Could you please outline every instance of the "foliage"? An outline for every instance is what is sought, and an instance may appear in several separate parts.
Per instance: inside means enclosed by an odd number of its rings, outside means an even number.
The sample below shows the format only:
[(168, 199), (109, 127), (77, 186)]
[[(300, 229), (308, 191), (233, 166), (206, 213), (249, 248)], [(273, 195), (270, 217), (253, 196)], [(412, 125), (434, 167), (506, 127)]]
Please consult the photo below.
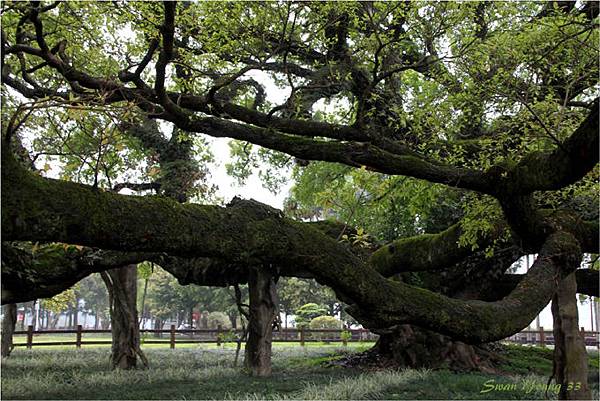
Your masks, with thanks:
[[(395, 177), (364, 170), (318, 162), (314, 162), (305, 168), (295, 167), (293, 176), (295, 184), (284, 208), (289, 215), (299, 218), (332, 218), (343, 222), (352, 227), (361, 227), (364, 233), (368, 233), (380, 240), (390, 240), (406, 236), (440, 231), (462, 217), (463, 197), (459, 191), (405, 177)], [(348, 234), (341, 233), (341, 238), (348, 238)], [(352, 241), (363, 239), (356, 237)]]
[(76, 300), (75, 291), (72, 287), (55, 296), (51, 298), (42, 300), (41, 305), (42, 307), (55, 313), (59, 313), (64, 311), (70, 307), (74, 304)]
[(78, 297), (84, 301), (83, 309), (96, 315), (97, 323), (99, 318), (102, 321), (104, 326), (107, 326), (109, 322), (109, 312), (108, 295), (106, 287), (99, 273), (94, 273), (79, 282), (77, 286)]
[(238, 337), (235, 331), (234, 330), (230, 330), (230, 331), (223, 332), (218, 334), (217, 337), (221, 342), (232, 342), (237, 341)]
[(308, 303), (298, 308), (295, 312), (296, 317), (295, 319), (296, 327), (299, 328), (308, 327), (311, 321), (315, 318), (324, 314), (327, 310), (324, 306), (313, 303)]
[[(551, 191), (514, 191), (505, 180), (520, 161), (536, 161), (542, 152), (557, 151), (588, 114), (598, 88), (598, 20), (591, 3), (488, 2), (470, 3), (433, 2), (299, 3), (181, 3), (172, 8), (177, 27), (168, 27), (166, 11), (173, 3), (116, 2), (108, 3), (9, 3), (3, 7), (3, 79), (11, 89), (2, 92), (2, 122), (22, 115), (21, 139), (40, 173), (108, 189), (117, 181), (141, 181), (159, 185), (163, 195), (185, 200), (200, 192), (210, 198), (210, 186), (201, 184), (209, 174), (204, 165), (212, 159), (201, 134), (238, 138), (230, 147), (235, 158), (228, 171), (243, 180), (256, 170), (272, 190), (281, 184), (275, 173), (293, 165), (295, 188), (285, 207), (288, 215), (299, 219), (333, 218), (361, 230), (354, 235), (341, 231), (338, 237), (361, 245), (367, 232), (382, 241), (441, 230), (463, 218), (461, 246), (475, 248), (480, 237), (490, 234), (505, 211), (529, 204), (511, 195), (531, 196), (531, 211), (569, 207), (584, 217), (597, 216), (598, 166), (577, 183)], [(167, 304), (181, 316), (198, 305), (209, 310), (225, 292), (176, 285), (157, 275), (151, 302), (158, 317)], [(266, 98), (267, 80), (290, 96), (276, 105)], [(538, 185), (536, 169), (529, 166), (512, 177)], [(504, 211), (489, 195), (468, 194), (454, 185), (492, 194), (503, 202)], [(548, 189), (570, 180), (557, 168), (558, 183), (539, 186)], [(525, 212), (510, 222), (515, 230), (528, 217)], [(468, 185), (472, 172), (487, 184)], [(251, 75), (259, 70), (265, 79), (258, 83)], [(584, 146), (579, 156), (590, 159)], [(373, 171), (391, 171), (394, 176)]]
[(220, 325), (222, 329), (231, 329), (231, 323), (228, 317), (225, 313), (216, 311), (209, 313), (208, 318), (208, 327), (212, 329), (216, 329)]
[[(309, 328), (312, 330), (325, 329), (340, 329), (342, 326), (342, 322), (336, 318), (332, 316), (319, 316), (312, 319), (309, 324)], [(333, 337), (328, 333), (311, 333), (312, 338), (322, 339), (322, 340)]]
[(336, 318), (332, 316), (328, 316), (319, 316), (314, 318), (310, 321), (309, 328), (312, 329), (337, 329), (341, 328), (342, 322)]
[(331, 289), (319, 284), (315, 280), (309, 279), (303, 279), (292, 277), (283, 277), (278, 280), (277, 288), (281, 311), (289, 315), (293, 313), (302, 306), (309, 303), (314, 303), (326, 306), (327, 311), (331, 314), (335, 312), (337, 307), (339, 306), (339, 302)]
[(229, 313), (235, 306), (230, 294), (225, 288), (216, 288), (193, 285), (181, 286), (170, 273), (155, 265), (154, 273), (149, 278), (147, 301), (147, 310), (154, 316), (162, 320), (173, 318), (178, 312), (181, 317), (186, 316), (189, 321), (191, 309), (197, 308), (202, 311), (215, 312), (221, 312), (215, 314), (211, 313), (207, 322), (215, 329), (218, 321), (224, 328), (232, 326), (224, 311)]

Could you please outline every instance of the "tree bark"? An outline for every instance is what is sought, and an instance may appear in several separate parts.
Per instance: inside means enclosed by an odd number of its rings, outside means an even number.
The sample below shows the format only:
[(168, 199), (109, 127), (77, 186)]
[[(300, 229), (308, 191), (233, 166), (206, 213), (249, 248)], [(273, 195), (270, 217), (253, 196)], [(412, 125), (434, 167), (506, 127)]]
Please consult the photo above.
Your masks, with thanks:
[(410, 325), (399, 325), (389, 332), (381, 334), (374, 347), (362, 354), (358, 354), (356, 359), (349, 357), (346, 363), (355, 364), (370, 364), (389, 367), (429, 368), (433, 369), (444, 367), (457, 371), (479, 371), (492, 374), (495, 370), (494, 365), (496, 361), (494, 352), (488, 349), (486, 345), (480, 346), (475, 346), (456, 341), (447, 336)]
[(276, 290), (274, 278), (270, 272), (262, 267), (250, 269), (248, 281), (250, 306), (249, 310), (248, 339), (246, 343), (244, 364), (246, 368), (252, 376), (266, 377), (271, 375), (271, 351), (273, 323), (276, 311), (276, 306), (274, 296)]
[(559, 399), (568, 400), (591, 400), (591, 393), (588, 383), (588, 358), (584, 340), (579, 332), (577, 300), (576, 293), (577, 288), (575, 275), (572, 274), (562, 280), (555, 295), (552, 300), (553, 328), (555, 345), (554, 354), (554, 376), (556, 383), (560, 385)]
[(13, 344), (13, 334), (15, 330), (16, 321), (17, 317), (17, 305), (13, 303), (5, 306), (4, 317), (2, 324), (1, 354), (2, 357), (8, 357), (14, 347)]
[(111, 364), (113, 368), (124, 369), (132, 369), (137, 367), (137, 357), (139, 356), (144, 365), (148, 365), (147, 360), (140, 348), (140, 338), (136, 306), (137, 294), (137, 265), (131, 265), (124, 268), (103, 272), (102, 276), (107, 286), (109, 293), (110, 313), (111, 317), (112, 339)]

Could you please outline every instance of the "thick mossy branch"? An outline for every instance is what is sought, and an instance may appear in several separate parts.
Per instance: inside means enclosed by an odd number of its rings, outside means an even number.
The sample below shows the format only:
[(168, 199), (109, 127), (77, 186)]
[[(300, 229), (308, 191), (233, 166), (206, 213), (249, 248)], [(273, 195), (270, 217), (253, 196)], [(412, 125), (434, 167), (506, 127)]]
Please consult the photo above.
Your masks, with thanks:
[[(577, 285), (577, 293), (587, 295), (591, 297), (600, 297), (600, 291), (599, 287), (600, 279), (600, 271), (591, 269), (578, 269), (575, 274)], [(511, 293), (525, 276), (524, 274), (506, 274), (498, 279), (493, 289), (489, 294), (490, 299), (500, 299)]]
[(465, 301), (454, 299), (400, 282), (388, 280), (351, 252), (348, 247), (307, 224), (283, 218), (280, 211), (254, 201), (236, 200), (226, 207), (184, 205), (162, 198), (125, 196), (102, 192), (86, 186), (43, 178), (23, 170), (3, 147), (2, 168), (2, 236), (6, 240), (57, 241), (124, 251), (140, 251), (163, 252), (177, 256), (217, 258), (230, 264), (271, 266), (275, 275), (293, 275), (293, 271), (308, 271), (321, 283), (332, 287), (341, 301), (358, 305), (361, 310), (369, 311), (369, 316), (358, 316), (367, 327), (389, 327), (396, 324), (410, 323), (441, 332), (468, 342), (486, 342), (503, 338), (524, 328), (548, 302), (563, 274), (576, 269), (580, 255), (579, 245), (572, 235), (565, 233), (552, 234), (541, 249), (540, 256), (526, 277), (509, 296), (499, 302)]
[(458, 222), (439, 234), (425, 234), (407, 238), (402, 238), (380, 248), (372, 254), (370, 261), (372, 266), (386, 278), (403, 272), (435, 270), (443, 269), (461, 261), (475, 252), (469, 247), (458, 247), (458, 241), (463, 232)]
[(493, 193), (497, 196), (506, 196), (510, 194), (526, 195), (535, 191), (546, 190), (555, 190), (563, 188), (578, 181), (586, 175), (599, 162), (599, 110), (600, 104), (597, 98), (588, 115), (571, 136), (551, 152), (547, 153), (534, 152), (530, 154), (514, 167), (504, 171), (495, 167), (488, 172), (492, 175), (496, 173), (503, 175)]
[(112, 251), (108, 251), (62, 244), (33, 245), (29, 243), (22, 243), (14, 244), (2, 242), (2, 304), (20, 302), (25, 302), (41, 298), (49, 298), (67, 289), (90, 274), (137, 263), (150, 258), (154, 254)]
[[(546, 240), (535, 262), (527, 274), (510, 294), (501, 300), (496, 302), (466, 301), (446, 297), (426, 290), (408, 286), (402, 283), (389, 281), (378, 289), (380, 306), (376, 308), (366, 308), (362, 305), (350, 312), (370, 311), (368, 316), (354, 316), (369, 322), (368, 327), (377, 327), (378, 322), (387, 322), (389, 326), (408, 322), (446, 334), (469, 343), (487, 342), (502, 339), (526, 327), (547, 304), (550, 300), (562, 278), (577, 269), (581, 256), (581, 251), (577, 242), (573, 236), (567, 233), (554, 233)], [(430, 325), (432, 321), (437, 321), (437, 326)]]

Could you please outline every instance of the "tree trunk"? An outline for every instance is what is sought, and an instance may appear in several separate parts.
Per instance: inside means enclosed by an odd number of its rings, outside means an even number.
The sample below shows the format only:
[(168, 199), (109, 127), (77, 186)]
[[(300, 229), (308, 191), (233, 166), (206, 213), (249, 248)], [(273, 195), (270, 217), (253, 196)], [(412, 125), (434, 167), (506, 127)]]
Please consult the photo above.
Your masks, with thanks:
[(55, 330), (56, 328), (61, 315), (61, 313), (53, 313), (50, 329)]
[(76, 298), (75, 301), (73, 309), (73, 328), (75, 328), (76, 329), (79, 323), (78, 317), (79, 311), (79, 299)]
[(228, 312), (228, 317), (231, 323), (232, 329), (235, 330), (237, 329), (237, 314), (234, 312), (230, 312), (229, 314)]
[(33, 326), (33, 331), (36, 331), (37, 327), (38, 315), (38, 309), (36, 308), (38, 301), (39, 300), (35, 300), (32, 305), (32, 321), (31, 325)]
[[(162, 322), (163, 321), (159, 318), (155, 318), (154, 325), (154, 330), (161, 330), (163, 325)], [(161, 333), (157, 331), (154, 335), (155, 337), (160, 338), (162, 337), (162, 333)]]
[(560, 385), (559, 399), (568, 400), (591, 400), (591, 393), (588, 383), (588, 357), (584, 340), (579, 331), (578, 312), (576, 291), (577, 287), (574, 273), (562, 280), (555, 295), (552, 300), (553, 330), (555, 344), (554, 355), (554, 376), (556, 383)]
[(20, 319), (20, 330), (23, 331), (25, 330), (25, 321), (27, 309), (26, 305), (24, 305), (23, 312), (23, 317), (21, 321)]
[(140, 329), (143, 329), (145, 325), (146, 316), (145, 311), (145, 304), (146, 298), (149, 279), (150, 278), (146, 278), (144, 283), (144, 287), (142, 296), (140, 312), (141, 315), (140, 320)]
[(17, 317), (17, 305), (13, 303), (14, 304), (8, 304), (5, 306), (4, 317), (2, 324), (1, 352), (1, 357), (8, 357), (13, 349), (13, 334), (15, 330), (16, 321)]
[(147, 360), (140, 348), (140, 339), (136, 305), (137, 295), (137, 265), (131, 265), (120, 269), (116, 269), (101, 273), (106, 284), (109, 294), (110, 309), (112, 333), (112, 346), (111, 363), (113, 368), (126, 369), (134, 369), (137, 365), (137, 357), (139, 356), (145, 366), (149, 365)]
[(596, 332), (600, 332), (600, 303), (597, 297), (591, 297), (591, 301), (593, 305), (595, 318), (595, 328)]
[(249, 309), (248, 338), (245, 348), (245, 353), (244, 364), (246, 368), (252, 376), (266, 377), (271, 375), (271, 348), (273, 324), (276, 311), (276, 286), (272, 275), (265, 268), (251, 268), (249, 272), (248, 284), (249, 290)]
[(381, 334), (374, 347), (366, 352), (349, 358), (344, 362), (352, 365), (359, 364), (369, 364), (381, 367), (439, 368), (444, 367), (458, 371), (480, 371), (493, 374), (495, 354), (486, 346), (472, 346), (459, 341), (455, 341), (446, 336), (410, 325), (400, 325), (387, 332)]

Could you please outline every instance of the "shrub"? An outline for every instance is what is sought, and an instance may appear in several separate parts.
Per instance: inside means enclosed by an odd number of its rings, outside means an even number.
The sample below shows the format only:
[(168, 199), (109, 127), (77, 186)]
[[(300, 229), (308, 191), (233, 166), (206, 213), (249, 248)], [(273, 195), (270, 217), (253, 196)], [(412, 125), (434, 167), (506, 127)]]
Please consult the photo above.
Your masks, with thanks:
[[(327, 329), (341, 329), (342, 325), (342, 322), (336, 318), (331, 316), (320, 316), (311, 320), (309, 326), (310, 330)], [(329, 338), (333, 337), (331, 333), (311, 333), (314, 338), (323, 340)]]
[(296, 310), (295, 315), (296, 315), (295, 319), (296, 327), (299, 328), (308, 327), (310, 322), (315, 318), (324, 314), (327, 310), (327, 308), (321, 305), (314, 303), (309, 303), (302, 306)]
[(210, 312), (208, 318), (208, 327), (212, 329), (216, 329), (221, 324), (223, 330), (231, 328), (231, 324), (230, 320), (226, 314), (222, 312)]

